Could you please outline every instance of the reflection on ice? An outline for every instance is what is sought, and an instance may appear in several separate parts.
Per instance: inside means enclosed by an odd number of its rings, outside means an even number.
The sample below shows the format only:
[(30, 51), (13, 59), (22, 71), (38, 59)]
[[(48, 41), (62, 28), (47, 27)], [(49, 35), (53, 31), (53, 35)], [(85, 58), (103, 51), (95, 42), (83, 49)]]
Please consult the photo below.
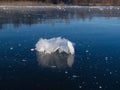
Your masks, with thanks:
[(37, 58), (39, 65), (43, 66), (41, 67), (54, 68), (61, 68), (72, 67), (72, 66), (74, 62), (74, 55), (64, 53), (60, 53), (56, 52), (51, 54), (48, 54), (37, 52)]
[(28, 25), (37, 24), (50, 24), (52, 25), (58, 23), (70, 23), (74, 20), (84, 20), (88, 19), (91, 20), (95, 17), (107, 17), (109, 18), (118, 17), (119, 19), (120, 15), (120, 6), (21, 6), (0, 6), (0, 29), (4, 28), (4, 24), (13, 24), (14, 27), (17, 28), (22, 25), (24, 24)]

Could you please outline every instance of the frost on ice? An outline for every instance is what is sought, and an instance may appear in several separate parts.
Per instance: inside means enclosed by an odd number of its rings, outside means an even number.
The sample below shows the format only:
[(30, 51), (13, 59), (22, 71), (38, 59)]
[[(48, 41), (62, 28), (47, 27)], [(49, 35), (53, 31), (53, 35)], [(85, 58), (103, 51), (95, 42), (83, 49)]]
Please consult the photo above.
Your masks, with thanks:
[(67, 54), (72, 54), (73, 55), (75, 51), (74, 50), (73, 43), (70, 41), (64, 38), (58, 37), (57, 38), (45, 39), (41, 39), (37, 42), (36, 46), (36, 50), (39, 52), (46, 53), (44, 54), (49, 54), (57, 52), (62, 53), (63, 52)]

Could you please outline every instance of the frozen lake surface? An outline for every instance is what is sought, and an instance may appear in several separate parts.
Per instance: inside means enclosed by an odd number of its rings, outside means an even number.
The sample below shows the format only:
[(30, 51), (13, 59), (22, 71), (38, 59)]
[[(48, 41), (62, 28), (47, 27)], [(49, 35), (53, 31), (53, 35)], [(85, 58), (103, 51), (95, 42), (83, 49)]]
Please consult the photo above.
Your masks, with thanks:
[[(56, 7), (50, 6), (28, 6), (24, 7), (10, 6), (0, 6), (0, 90), (60, 90), (79, 90), (77, 89), (86, 90), (120, 90), (120, 7), (106, 6), (101, 7), (99, 6), (69, 6), (54, 6)], [(56, 53), (48, 54), (40, 53), (35, 50), (35, 46), (41, 37), (47, 40), (53, 38), (61, 37), (66, 39), (72, 42), (74, 46), (75, 51), (74, 55), (63, 53), (58, 53), (56, 49)], [(59, 46), (65, 46), (67, 43), (63, 43), (61, 38)], [(50, 47), (54, 46), (54, 42), (50, 43)], [(57, 42), (57, 38), (53, 41)], [(55, 42), (55, 47), (58, 45)]]

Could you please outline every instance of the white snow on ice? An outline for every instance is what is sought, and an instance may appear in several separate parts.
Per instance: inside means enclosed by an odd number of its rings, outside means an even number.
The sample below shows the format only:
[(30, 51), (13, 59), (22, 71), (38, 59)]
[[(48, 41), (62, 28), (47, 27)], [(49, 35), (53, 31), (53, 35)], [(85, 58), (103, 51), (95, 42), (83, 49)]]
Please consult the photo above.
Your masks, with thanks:
[(114, 9), (112, 8), (116, 9), (119, 9), (120, 7), (120, 6), (13, 6), (1, 5), (0, 8), (3, 8), (4, 10), (9, 9), (19, 9), (17, 8), (21, 9), (20, 8), (22, 9), (27, 8), (31, 9), (30, 8), (34, 9), (41, 8), (45, 8), (43, 9), (47, 8), (45, 9), (50, 8), (54, 8), (58, 9), (62, 10), (60, 9), (73, 8), (92, 8), (90, 9), (95, 8), (97, 8), (101, 10), (106, 9)]
[(42, 38), (37, 42), (36, 47), (35, 49), (39, 52), (50, 54), (55, 52), (58, 51), (60, 53), (64, 52), (68, 54), (72, 54), (73, 55), (75, 53), (73, 43), (70, 41), (64, 38), (58, 37), (57, 38), (45, 39)]

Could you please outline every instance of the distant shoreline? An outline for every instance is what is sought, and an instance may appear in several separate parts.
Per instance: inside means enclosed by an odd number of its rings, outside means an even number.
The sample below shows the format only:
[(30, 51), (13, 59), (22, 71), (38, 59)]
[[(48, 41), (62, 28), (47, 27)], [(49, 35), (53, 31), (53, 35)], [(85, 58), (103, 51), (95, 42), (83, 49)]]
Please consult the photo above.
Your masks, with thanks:
[(68, 4), (60, 3), (56, 4), (50, 3), (46, 3), (34, 1), (0, 1), (0, 6), (70, 6), (68, 5), (73, 6), (120, 6), (120, 3), (115, 4), (107, 3), (88, 3), (90, 4), (86, 3), (72, 4)]

